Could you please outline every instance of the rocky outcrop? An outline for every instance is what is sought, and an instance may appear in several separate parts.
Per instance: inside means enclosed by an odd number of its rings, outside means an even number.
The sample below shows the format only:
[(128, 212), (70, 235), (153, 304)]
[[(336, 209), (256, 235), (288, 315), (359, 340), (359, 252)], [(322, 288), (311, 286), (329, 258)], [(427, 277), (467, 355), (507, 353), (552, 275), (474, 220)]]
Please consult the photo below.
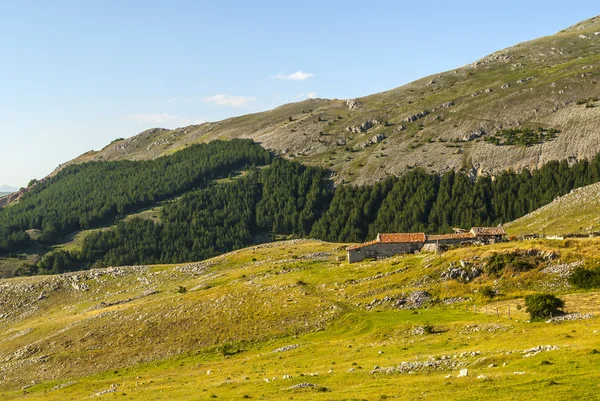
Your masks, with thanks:
[(463, 282), (469, 282), (481, 275), (483, 273), (481, 268), (474, 266), (467, 262), (461, 261), (461, 267), (456, 267), (452, 264), (448, 269), (441, 273), (441, 278), (444, 280), (455, 280)]
[(465, 142), (472, 141), (486, 134), (485, 130), (481, 128), (472, 131), (462, 135), (460, 139)]
[(353, 110), (357, 109), (360, 105), (360, 103), (355, 99), (347, 99), (346, 102), (346, 104), (349, 110)]
[(362, 148), (366, 148), (374, 144), (376, 144), (381, 142), (387, 137), (383, 134), (378, 134), (374, 136), (369, 140), (360, 144), (361, 149)]
[(407, 117), (402, 121), (407, 122), (414, 122), (422, 118), (426, 117), (429, 113), (429, 111), (425, 110)]
[(376, 119), (369, 119), (363, 123), (359, 126), (352, 126), (346, 127), (346, 131), (355, 133), (359, 133), (366, 132), (370, 129), (376, 125), (380, 124), (381, 122)]

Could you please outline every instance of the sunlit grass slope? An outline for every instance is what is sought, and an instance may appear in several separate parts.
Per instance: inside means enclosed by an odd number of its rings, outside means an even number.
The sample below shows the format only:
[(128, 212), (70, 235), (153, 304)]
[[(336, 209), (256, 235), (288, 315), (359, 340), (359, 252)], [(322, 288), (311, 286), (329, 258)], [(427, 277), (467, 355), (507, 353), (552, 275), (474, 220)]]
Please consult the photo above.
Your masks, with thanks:
[[(598, 259), (599, 240), (586, 239), (565, 241), (533, 241), (456, 249), (440, 255), (432, 254), (411, 255), (347, 265), (343, 245), (304, 240), (287, 241), (244, 249), (203, 262), (180, 265), (123, 267), (43, 277), (18, 278), (0, 281), (0, 399), (46, 400), (115, 399), (133, 400), (276, 399), (312, 400), (445, 399), (481, 400), (594, 398), (600, 388), (596, 380), (600, 360), (600, 320), (596, 318), (559, 323), (529, 323), (523, 310), (516, 309), (525, 294), (552, 290), (567, 301), (566, 310), (598, 314), (600, 293), (574, 291), (563, 276), (541, 272), (544, 267), (581, 261), (592, 262)], [(481, 276), (467, 283), (439, 278), (451, 263), (460, 267), (460, 260), (475, 264), (494, 252), (507, 252), (532, 248), (541, 253), (554, 253), (559, 257), (527, 273), (507, 273), (501, 277)], [(401, 308), (398, 303), (420, 289), (430, 294), (432, 299), (416, 309)], [(480, 294), (483, 286), (493, 286), (498, 295), (491, 300)], [(432, 334), (422, 334), (422, 327), (432, 328)], [(529, 348), (550, 345), (537, 353)], [(457, 377), (462, 369), (468, 369), (467, 377)]]
[(506, 225), (507, 231), (513, 235), (529, 234), (552, 235), (583, 234), (588, 234), (600, 231), (600, 182), (588, 186), (576, 189), (564, 196), (557, 198), (551, 203)]

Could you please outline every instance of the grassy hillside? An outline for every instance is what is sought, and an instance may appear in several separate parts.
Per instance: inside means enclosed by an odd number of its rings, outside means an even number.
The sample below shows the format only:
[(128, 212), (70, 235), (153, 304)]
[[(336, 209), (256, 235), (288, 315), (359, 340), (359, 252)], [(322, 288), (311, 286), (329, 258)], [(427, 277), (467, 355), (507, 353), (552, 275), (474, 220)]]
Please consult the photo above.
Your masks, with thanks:
[(600, 231), (600, 184), (598, 183), (573, 190), (569, 194), (557, 198), (551, 203), (506, 225), (506, 229), (511, 235), (532, 234), (549, 235), (588, 234)]
[[(492, 54), (466, 66), (424, 78), (392, 90), (357, 99), (343, 100), (312, 99), (279, 107), (269, 111), (174, 130), (152, 129), (131, 138), (113, 142), (100, 151), (91, 151), (72, 161), (77, 163), (93, 160), (152, 159), (159, 155), (172, 153), (191, 144), (221, 138), (250, 137), (279, 154), (309, 163), (330, 168), (336, 172), (336, 180), (359, 183), (372, 182), (388, 175), (397, 175), (417, 165), (437, 173), (453, 169), (464, 169), (474, 175), (501, 171), (509, 168), (538, 167), (549, 161), (568, 158), (579, 159), (593, 156), (600, 151), (599, 131), (600, 103), (600, 17), (595, 17), (553, 35), (522, 43)], [(520, 140), (527, 129), (557, 130), (556, 136), (534, 141)], [(497, 146), (493, 142), (507, 130), (517, 131), (517, 140), (514, 145)], [(496, 143), (514, 143), (502, 140)]]
[[(297, 240), (248, 248), (202, 262), (184, 265), (119, 267), (53, 276), (0, 280), (2, 311), (0, 318), (0, 394), (2, 399), (77, 400), (93, 396), (136, 400), (259, 399), (462, 399), (466, 400), (527, 398), (570, 399), (574, 396), (592, 398), (597, 394), (598, 336), (600, 321), (596, 318), (558, 323), (529, 323), (521, 308), (523, 295), (536, 291), (551, 291), (563, 295), (567, 311), (599, 314), (600, 293), (574, 291), (562, 274), (546, 273), (548, 265), (563, 266), (553, 271), (567, 271), (574, 261), (597, 262), (599, 240), (533, 241), (456, 249), (440, 255), (431, 254), (411, 255), (347, 265), (341, 244)], [(465, 283), (440, 278), (450, 265), (459, 266), (459, 260), (477, 266), (491, 253), (532, 250), (528, 254), (543, 255), (540, 266), (526, 273), (507, 272), (500, 278), (484, 275)], [(497, 294), (492, 300), (481, 294), (484, 286), (492, 286)], [(468, 376), (457, 377), (466, 367)]]

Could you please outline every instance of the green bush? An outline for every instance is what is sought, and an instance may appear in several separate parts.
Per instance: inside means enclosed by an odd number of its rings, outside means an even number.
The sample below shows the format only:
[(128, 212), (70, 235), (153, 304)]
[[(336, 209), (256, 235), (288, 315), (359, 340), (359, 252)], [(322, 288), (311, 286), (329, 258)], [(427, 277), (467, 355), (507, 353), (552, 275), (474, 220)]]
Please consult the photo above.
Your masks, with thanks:
[(526, 312), (528, 312), (532, 321), (543, 320), (561, 313), (560, 309), (564, 307), (564, 301), (551, 294), (533, 294), (525, 297)]
[(573, 273), (569, 276), (568, 280), (570, 284), (577, 288), (584, 289), (591, 289), (600, 287), (600, 268), (591, 269), (587, 269), (580, 267), (574, 269)]
[(426, 334), (431, 334), (435, 333), (435, 329), (434, 325), (429, 322), (425, 322), (425, 323), (423, 326), (423, 333)]
[(484, 267), (484, 271), (488, 274), (498, 276), (506, 269), (518, 272), (524, 272), (536, 268), (541, 262), (538, 257), (528, 255), (521, 252), (511, 252), (509, 253), (494, 253), (487, 258)]
[(486, 286), (481, 289), (481, 294), (486, 297), (491, 299), (492, 298), (496, 295), (496, 291), (491, 287), (490, 286)]
[(226, 343), (219, 347), (220, 354), (221, 353), (224, 357), (231, 356), (235, 355), (243, 351), (236, 345), (232, 343)]

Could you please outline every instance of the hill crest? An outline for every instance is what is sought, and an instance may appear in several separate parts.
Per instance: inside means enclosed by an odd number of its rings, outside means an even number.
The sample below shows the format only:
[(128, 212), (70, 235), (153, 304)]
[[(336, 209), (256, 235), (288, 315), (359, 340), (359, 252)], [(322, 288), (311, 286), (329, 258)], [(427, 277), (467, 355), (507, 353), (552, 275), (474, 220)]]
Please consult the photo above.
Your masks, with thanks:
[[(492, 174), (508, 169), (537, 168), (551, 160), (590, 158), (600, 151), (599, 124), (600, 71), (600, 17), (593, 17), (553, 35), (521, 43), (494, 53), (466, 66), (420, 79), (392, 90), (355, 99), (312, 99), (280, 106), (269, 111), (174, 129), (151, 129), (133, 137), (117, 141), (96, 152), (89, 152), (68, 163), (78, 163), (92, 160), (149, 159), (174, 152), (194, 143), (236, 137), (253, 139), (279, 155), (334, 170), (336, 182), (370, 183), (389, 175), (399, 175), (416, 166), (439, 173), (452, 169), (469, 171), (471, 175)], [(493, 141), (506, 130), (522, 136), (525, 130), (553, 129), (560, 133), (555, 138), (531, 142), (524, 145), (499, 145)]]

